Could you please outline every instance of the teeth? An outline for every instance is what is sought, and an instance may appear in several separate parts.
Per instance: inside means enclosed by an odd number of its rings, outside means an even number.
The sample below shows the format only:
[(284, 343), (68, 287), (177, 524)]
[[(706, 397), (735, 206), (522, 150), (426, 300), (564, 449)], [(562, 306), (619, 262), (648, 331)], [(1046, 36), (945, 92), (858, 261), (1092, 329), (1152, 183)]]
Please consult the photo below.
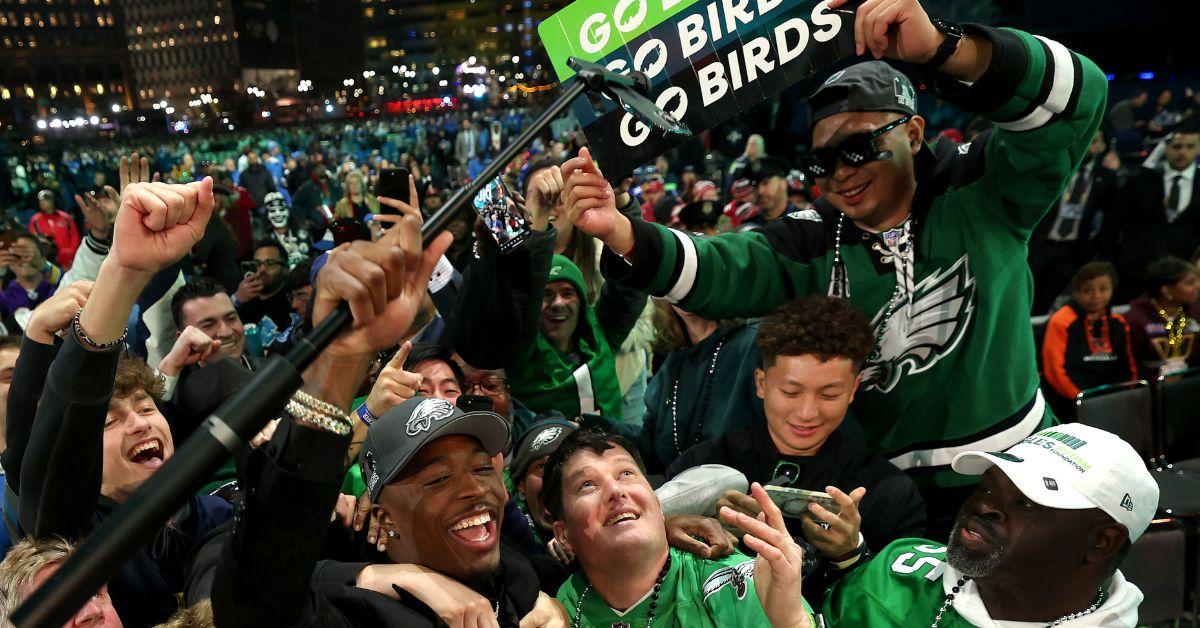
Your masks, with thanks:
[(634, 520), (638, 518), (634, 513), (626, 512), (617, 515), (610, 519), (606, 524), (608, 526), (614, 525), (624, 520)]
[(492, 520), (490, 514), (486, 513), (481, 514), (481, 515), (461, 521), (450, 529), (452, 531), (462, 530), (470, 527), (482, 525), (488, 523)]
[(129, 456), (130, 458), (134, 457), (146, 451), (159, 449), (158, 440), (150, 440), (136, 447), (130, 451)]
[(864, 184), (856, 188), (842, 192), (842, 196), (853, 196), (857, 194), (862, 192), (865, 188), (867, 184)]

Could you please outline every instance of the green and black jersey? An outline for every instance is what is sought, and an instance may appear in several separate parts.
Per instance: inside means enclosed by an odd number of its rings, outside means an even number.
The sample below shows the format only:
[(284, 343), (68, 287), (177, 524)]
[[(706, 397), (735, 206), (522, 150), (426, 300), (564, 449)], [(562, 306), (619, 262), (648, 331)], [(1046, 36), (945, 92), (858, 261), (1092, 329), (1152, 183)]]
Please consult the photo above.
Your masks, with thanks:
[[(771, 625), (757, 595), (753, 579), (755, 560), (738, 553), (718, 560), (707, 560), (681, 550), (670, 549), (671, 563), (657, 599), (652, 602), (652, 593), (624, 612), (612, 609), (589, 585), (585, 575), (580, 571), (570, 577), (559, 590), (556, 598), (566, 606), (571, 622), (584, 628), (629, 628), (645, 626), (653, 603), (653, 628), (723, 628), (727, 627), (766, 628)], [(804, 607), (813, 626), (811, 606), (804, 600)]]
[[(1107, 85), (1104, 74), (1090, 61), (1053, 41), (1015, 30), (968, 26), (968, 30), (993, 42), (992, 64), (982, 78), (970, 85), (940, 75), (930, 85), (943, 99), (995, 121), (995, 127), (971, 143), (922, 149), (916, 161), (917, 191), (910, 220), (883, 235), (863, 231), (825, 201), (749, 232), (702, 239), (654, 224), (634, 222), (635, 246), (628, 260), (606, 250), (602, 265), (608, 278), (648, 290), (710, 320), (766, 315), (779, 305), (806, 293), (845, 295), (873, 318), (878, 338), (854, 406), (869, 443), (903, 470), (947, 471), (930, 475), (936, 484), (953, 485), (971, 481), (947, 472), (954, 454), (967, 450), (1003, 450), (1053, 421), (1041, 395), (1029, 315), (1034, 283), (1026, 261), (1029, 236), (1079, 165), (1104, 113)], [(845, 268), (844, 278), (836, 281), (835, 267)]]

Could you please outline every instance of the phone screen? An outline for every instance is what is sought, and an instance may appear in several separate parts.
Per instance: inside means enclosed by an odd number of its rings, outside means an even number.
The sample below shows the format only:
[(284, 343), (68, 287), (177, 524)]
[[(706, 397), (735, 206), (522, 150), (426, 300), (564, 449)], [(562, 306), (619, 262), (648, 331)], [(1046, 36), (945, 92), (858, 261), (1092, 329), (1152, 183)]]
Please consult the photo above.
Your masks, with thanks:
[(524, 218), (510, 207), (510, 194), (501, 177), (497, 177), (482, 188), (473, 201), (474, 208), (483, 220), (485, 225), (496, 241), (502, 254), (510, 252), (520, 246), (530, 236), (530, 227)]

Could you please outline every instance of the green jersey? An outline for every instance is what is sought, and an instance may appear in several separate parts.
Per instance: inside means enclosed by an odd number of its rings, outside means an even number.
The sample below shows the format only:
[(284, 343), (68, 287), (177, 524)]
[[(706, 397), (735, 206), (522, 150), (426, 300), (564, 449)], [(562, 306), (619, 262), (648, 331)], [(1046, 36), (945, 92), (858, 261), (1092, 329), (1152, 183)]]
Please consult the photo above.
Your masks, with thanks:
[[(826, 597), (821, 614), (826, 626), (861, 626), (875, 628), (929, 626), (942, 611), (939, 628), (966, 628), (976, 626), (999, 628), (1003, 626), (1045, 626), (1047, 621), (1032, 623), (994, 620), (990, 615), (973, 581), (962, 582), (961, 574), (947, 563), (947, 549), (945, 545), (922, 539), (907, 538), (894, 541), (866, 563), (856, 568), (831, 587)], [(1105, 585), (1103, 603), (1093, 611), (1071, 619), (1062, 618), (1054, 624), (1063, 628), (1132, 627), (1138, 624), (1137, 610), (1143, 599), (1142, 592), (1118, 571)], [(951, 592), (955, 595), (952, 604), (943, 609)]]
[[(670, 569), (664, 578), (654, 611), (653, 628), (672, 628), (730, 627), (749, 628), (770, 626), (756, 593), (753, 580), (754, 560), (738, 553), (719, 560), (709, 560), (672, 548)], [(610, 608), (590, 585), (583, 573), (576, 573), (562, 585), (557, 595), (574, 623), (577, 612), (582, 615), (578, 626), (596, 628), (645, 628), (652, 597), (651, 593), (624, 613)], [(804, 601), (806, 611), (811, 615), (811, 607)]]
[[(946, 593), (943, 589), (943, 576), (947, 569), (945, 545), (926, 540), (909, 538), (894, 541), (864, 565), (856, 568), (835, 584), (828, 593), (821, 613), (826, 626), (870, 626), (874, 627), (930, 625), (945, 601)], [(967, 627), (972, 626), (950, 608), (943, 616), (939, 626), (945, 628)]]
[(995, 127), (969, 144), (946, 143), (922, 148), (915, 159), (916, 191), (908, 221), (882, 234), (862, 230), (825, 200), (749, 232), (699, 238), (655, 224), (634, 222), (634, 248), (627, 260), (606, 249), (602, 264), (607, 278), (648, 290), (710, 320), (766, 315), (781, 304), (807, 293), (845, 296), (874, 319), (877, 346), (865, 365), (854, 408), (868, 443), (901, 469), (929, 471), (914, 478), (947, 485), (971, 483), (972, 479), (948, 472), (954, 455), (967, 450), (1001, 451), (1053, 422), (1040, 392), (1029, 315), (1034, 284), (1026, 261), (1030, 235), (1078, 167), (1103, 117), (1107, 86), (1105, 76), (1093, 63), (1052, 41), (1014, 30), (969, 26), (968, 31), (993, 42), (991, 65), (983, 77), (969, 86), (940, 74), (928, 83), (945, 100), (995, 121)]

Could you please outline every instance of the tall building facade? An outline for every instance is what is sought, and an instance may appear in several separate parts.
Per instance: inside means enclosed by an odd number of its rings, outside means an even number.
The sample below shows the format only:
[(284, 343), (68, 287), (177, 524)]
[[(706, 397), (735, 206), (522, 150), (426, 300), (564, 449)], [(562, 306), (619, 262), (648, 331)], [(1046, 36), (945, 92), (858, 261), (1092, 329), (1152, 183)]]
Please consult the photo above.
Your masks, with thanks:
[(23, 0), (3, 2), (0, 8), (0, 122), (25, 127), (33, 119), (59, 116), (71, 118), (109, 112), (112, 106), (129, 106), (130, 75), (123, 31), (122, 11), (116, 0)]
[(127, 48), (136, 88), (135, 103), (139, 108), (148, 108), (162, 100), (175, 106), (203, 94), (230, 95), (240, 80), (241, 69), (232, 0), (121, 0), (126, 18), (124, 31), (128, 41)]

